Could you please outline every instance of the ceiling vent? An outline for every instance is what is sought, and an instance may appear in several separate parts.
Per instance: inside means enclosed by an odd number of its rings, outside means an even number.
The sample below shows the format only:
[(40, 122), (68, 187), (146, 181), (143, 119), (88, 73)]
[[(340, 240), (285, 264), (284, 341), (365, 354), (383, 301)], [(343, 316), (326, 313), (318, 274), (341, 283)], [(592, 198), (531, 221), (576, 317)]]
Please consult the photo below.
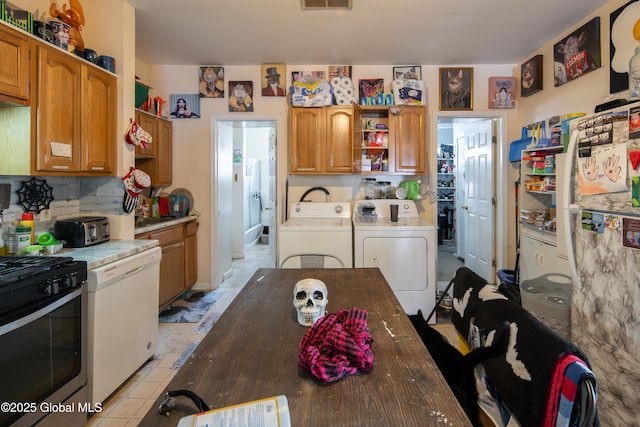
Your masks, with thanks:
[(301, 0), (302, 10), (352, 10), (352, 0)]

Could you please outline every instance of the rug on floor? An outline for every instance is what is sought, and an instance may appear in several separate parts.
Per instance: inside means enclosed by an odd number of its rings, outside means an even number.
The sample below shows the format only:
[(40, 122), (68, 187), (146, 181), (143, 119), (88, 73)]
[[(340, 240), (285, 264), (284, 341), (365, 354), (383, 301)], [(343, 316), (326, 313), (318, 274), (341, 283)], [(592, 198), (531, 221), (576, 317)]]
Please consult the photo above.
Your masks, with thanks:
[(159, 316), (159, 322), (164, 323), (197, 323), (203, 316), (221, 296), (225, 291), (217, 289), (206, 293), (199, 291), (187, 291), (179, 298), (170, 304), (170, 308), (162, 311)]

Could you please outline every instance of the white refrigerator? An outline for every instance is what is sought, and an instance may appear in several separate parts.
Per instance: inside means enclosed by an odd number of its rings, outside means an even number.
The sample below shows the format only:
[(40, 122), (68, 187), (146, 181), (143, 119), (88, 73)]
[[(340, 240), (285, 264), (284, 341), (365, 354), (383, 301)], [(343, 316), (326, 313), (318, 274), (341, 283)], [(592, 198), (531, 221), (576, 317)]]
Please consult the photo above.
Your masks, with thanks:
[(637, 425), (640, 395), (637, 391), (640, 383), (640, 201), (637, 188), (640, 184), (639, 173), (636, 169), (640, 160), (640, 128), (636, 134), (631, 118), (636, 112), (640, 113), (640, 102), (573, 120), (565, 170), (563, 200), (558, 201), (566, 228), (564, 237), (572, 279), (571, 338), (588, 356), (598, 381), (598, 408), (602, 425)]

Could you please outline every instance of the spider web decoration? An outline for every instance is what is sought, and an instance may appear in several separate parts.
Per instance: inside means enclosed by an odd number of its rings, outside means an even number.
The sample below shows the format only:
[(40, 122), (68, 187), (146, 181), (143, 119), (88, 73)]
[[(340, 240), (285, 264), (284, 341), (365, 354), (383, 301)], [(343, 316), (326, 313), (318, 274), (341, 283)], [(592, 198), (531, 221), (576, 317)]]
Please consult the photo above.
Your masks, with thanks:
[(34, 211), (32, 212), (39, 213), (45, 209), (49, 209), (50, 203), (54, 198), (52, 192), (53, 188), (47, 184), (46, 180), (33, 177), (28, 181), (22, 181), (22, 185), (16, 192), (19, 198), (18, 205), (22, 206), (25, 212)]

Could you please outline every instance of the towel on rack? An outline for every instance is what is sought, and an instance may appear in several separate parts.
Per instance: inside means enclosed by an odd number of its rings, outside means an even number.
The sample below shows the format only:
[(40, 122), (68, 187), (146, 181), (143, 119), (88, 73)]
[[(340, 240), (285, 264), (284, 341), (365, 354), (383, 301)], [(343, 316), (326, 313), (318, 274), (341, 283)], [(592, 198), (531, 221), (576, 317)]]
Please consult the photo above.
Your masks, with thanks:
[[(577, 356), (573, 354), (568, 354), (559, 359), (553, 374), (551, 382), (544, 423), (544, 427), (564, 427), (572, 426), (572, 414), (580, 412), (582, 403), (581, 394), (581, 383), (585, 381), (591, 382), (593, 390), (596, 390), (596, 381), (595, 376), (586, 364)], [(573, 420), (577, 419), (574, 415)]]

